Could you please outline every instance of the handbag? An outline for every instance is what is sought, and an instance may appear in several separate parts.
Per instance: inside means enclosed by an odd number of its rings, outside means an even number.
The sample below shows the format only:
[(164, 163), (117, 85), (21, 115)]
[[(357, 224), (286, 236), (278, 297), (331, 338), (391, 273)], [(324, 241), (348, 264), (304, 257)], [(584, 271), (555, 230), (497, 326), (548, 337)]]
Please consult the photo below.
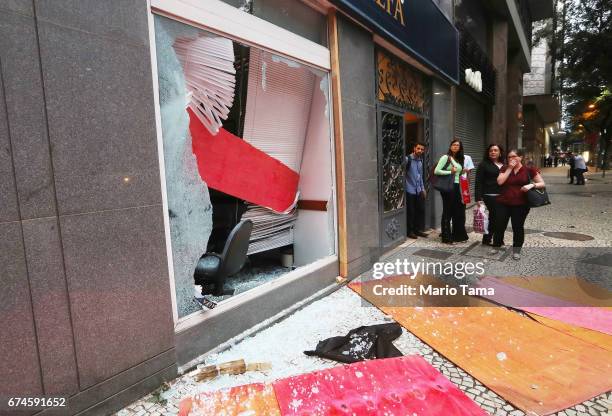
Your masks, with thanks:
[(461, 174), (460, 179), (460, 187), (462, 199), (464, 204), (466, 205), (470, 203), (471, 202), (471, 198), (469, 188), (469, 183), (468, 178)]
[[(549, 197), (545, 188), (537, 189), (535, 187), (527, 191), (527, 195), (528, 205), (533, 208), (551, 204)], [(534, 183), (529, 173), (529, 169), (527, 169), (528, 179), (529, 177), (529, 184)]]
[[(444, 193), (453, 191), (454, 181), (454, 174), (446, 175), (436, 175), (435, 172), (432, 178), (432, 182), (434, 189)], [(447, 162), (442, 169), (445, 170), (451, 162), (451, 158), (447, 156)]]

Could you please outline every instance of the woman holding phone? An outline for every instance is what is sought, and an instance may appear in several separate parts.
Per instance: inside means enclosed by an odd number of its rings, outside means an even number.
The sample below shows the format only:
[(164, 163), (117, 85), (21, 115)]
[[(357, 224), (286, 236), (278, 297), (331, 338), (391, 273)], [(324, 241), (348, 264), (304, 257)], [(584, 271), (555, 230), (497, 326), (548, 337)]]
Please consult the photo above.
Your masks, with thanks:
[(494, 232), (494, 247), (501, 247), (503, 240), (503, 236), (509, 220), (511, 220), (513, 235), (513, 253), (512, 258), (517, 261), (521, 258), (520, 254), (524, 241), (524, 224), (530, 209), (528, 202), (526, 193), (533, 188), (541, 189), (546, 186), (539, 172), (534, 168), (527, 167), (522, 164), (523, 154), (520, 150), (513, 149), (508, 152), (508, 164), (500, 169), (500, 173), (496, 181), (500, 186), (500, 195), (497, 196), (498, 208), (497, 223)]

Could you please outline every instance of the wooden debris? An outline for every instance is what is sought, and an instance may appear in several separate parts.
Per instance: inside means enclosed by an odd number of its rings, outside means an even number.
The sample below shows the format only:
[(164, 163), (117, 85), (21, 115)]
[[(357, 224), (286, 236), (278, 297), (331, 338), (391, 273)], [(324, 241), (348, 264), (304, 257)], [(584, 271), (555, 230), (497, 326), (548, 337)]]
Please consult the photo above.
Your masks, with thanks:
[(230, 374), (234, 375), (241, 374), (246, 372), (246, 365), (244, 359), (239, 359), (241, 360), (237, 360), (219, 364), (218, 366), (220, 374)]
[(238, 359), (240, 360), (231, 361), (219, 364), (202, 367), (195, 376), (195, 381), (204, 381), (212, 379), (224, 374), (228, 374), (235, 375), (242, 374), (248, 371), (266, 371), (272, 369), (271, 363), (251, 363), (247, 365), (243, 359)]
[(271, 370), (272, 366), (271, 363), (251, 363), (246, 366), (246, 371), (266, 371)]

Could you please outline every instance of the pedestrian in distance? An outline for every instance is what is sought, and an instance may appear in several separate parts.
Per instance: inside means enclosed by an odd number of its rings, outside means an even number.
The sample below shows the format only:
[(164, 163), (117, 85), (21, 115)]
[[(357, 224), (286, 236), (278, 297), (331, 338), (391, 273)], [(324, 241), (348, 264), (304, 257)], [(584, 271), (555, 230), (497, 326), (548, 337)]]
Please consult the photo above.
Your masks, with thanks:
[(423, 180), (424, 174), (423, 159), (425, 151), (425, 144), (418, 142), (414, 144), (412, 153), (406, 157), (406, 178), (405, 182), (407, 209), (407, 233), (409, 238), (427, 237), (429, 235), (424, 232), (425, 226), (425, 203), (427, 195)]
[(586, 163), (582, 155), (580, 154), (575, 155), (574, 169), (576, 180), (576, 185), (585, 185), (585, 181), (584, 174), (587, 170)]
[[(482, 242), (483, 245), (491, 245), (495, 234), (495, 224), (498, 214), (498, 203), (496, 199), (500, 192), (500, 185), (496, 182), (503, 164), (503, 150), (501, 146), (496, 144), (490, 144), (487, 148), (479, 165), (476, 171), (475, 186), (475, 197), (479, 208), (483, 203), (489, 212), (488, 233), (483, 235)], [(501, 245), (503, 245), (503, 236), (502, 234)]]
[(435, 167), (434, 174), (439, 176), (452, 175), (454, 178), (452, 191), (446, 192), (440, 192), (443, 204), (443, 208), (441, 226), (441, 238), (443, 243), (448, 244), (453, 244), (457, 242), (463, 242), (469, 240), (465, 227), (465, 210), (459, 184), (461, 175), (463, 170), (464, 158), (463, 146), (461, 141), (454, 139), (450, 144), (447, 154), (442, 156)]
[(570, 178), (569, 184), (573, 184), (574, 183), (575, 171), (575, 157), (572, 152), (568, 153), (569, 158), (568, 162), (569, 166), (569, 180)]
[[(533, 188), (541, 189), (545, 187), (545, 183), (540, 174), (535, 168), (528, 168), (522, 164), (524, 153), (514, 148), (507, 153), (507, 165), (501, 167), (497, 182), (500, 187), (500, 195), (496, 197), (498, 204), (498, 213), (494, 233), (494, 247), (501, 247), (505, 230), (510, 219), (512, 225), (513, 237), (513, 253), (511, 257), (515, 260), (519, 260), (525, 234), (524, 225), (530, 210), (526, 193)], [(498, 251), (493, 248), (494, 253)]]

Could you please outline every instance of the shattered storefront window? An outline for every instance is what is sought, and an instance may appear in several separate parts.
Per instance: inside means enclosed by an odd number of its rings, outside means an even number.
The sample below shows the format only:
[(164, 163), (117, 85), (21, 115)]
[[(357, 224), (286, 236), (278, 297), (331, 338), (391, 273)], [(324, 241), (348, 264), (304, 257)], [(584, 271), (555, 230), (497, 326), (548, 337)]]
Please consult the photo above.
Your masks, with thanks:
[[(155, 26), (164, 158), (176, 298), (179, 318), (199, 310), (201, 305), (193, 299), (205, 294), (213, 295), (216, 302), (278, 277), (295, 268), (333, 254), (335, 243), (333, 208), (332, 162), (328, 100), (329, 87), (327, 74), (294, 61), (163, 17), (155, 16)], [(321, 210), (303, 209), (302, 201), (316, 201)]]

